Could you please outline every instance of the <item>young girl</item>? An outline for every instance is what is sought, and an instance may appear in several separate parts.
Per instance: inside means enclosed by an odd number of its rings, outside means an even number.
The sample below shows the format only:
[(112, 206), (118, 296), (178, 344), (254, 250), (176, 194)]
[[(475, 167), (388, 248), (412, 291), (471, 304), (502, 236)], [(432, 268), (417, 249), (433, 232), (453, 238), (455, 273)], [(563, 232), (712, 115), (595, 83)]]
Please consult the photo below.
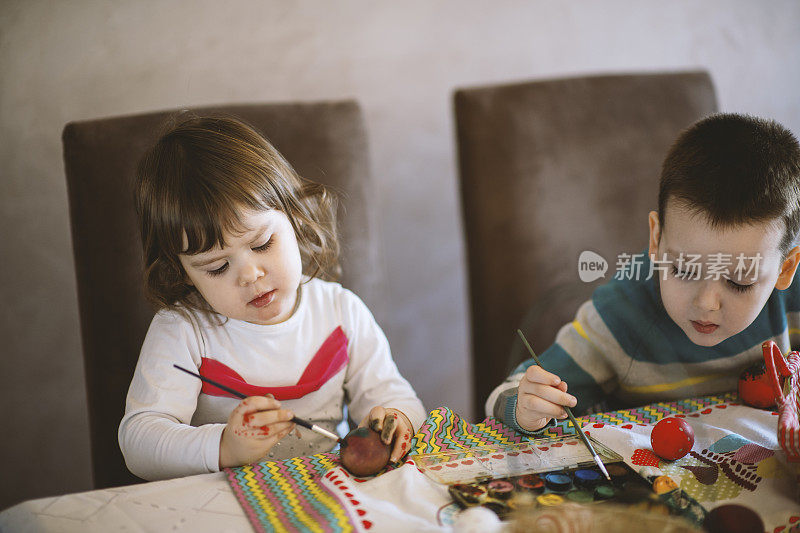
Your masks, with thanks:
[[(266, 459), (279, 459), (330, 451), (336, 442), (290, 422), (294, 414), (335, 433), (346, 403), (351, 417), (380, 431), (385, 442), (394, 442), (390, 459), (396, 461), (407, 452), (409, 439), (425, 417), (423, 406), (393, 362), (387, 340), (362, 300), (339, 284), (322, 280), (338, 273), (333, 200), (322, 186), (300, 178), (272, 145), (250, 127), (234, 119), (190, 117), (167, 132), (142, 159), (137, 175), (136, 199), (144, 249), (146, 290), (159, 309), (147, 333), (127, 398), (126, 411), (119, 428), (119, 442), (129, 470), (147, 480), (209, 472)], [(175, 363), (248, 395), (243, 401), (172, 367)]]

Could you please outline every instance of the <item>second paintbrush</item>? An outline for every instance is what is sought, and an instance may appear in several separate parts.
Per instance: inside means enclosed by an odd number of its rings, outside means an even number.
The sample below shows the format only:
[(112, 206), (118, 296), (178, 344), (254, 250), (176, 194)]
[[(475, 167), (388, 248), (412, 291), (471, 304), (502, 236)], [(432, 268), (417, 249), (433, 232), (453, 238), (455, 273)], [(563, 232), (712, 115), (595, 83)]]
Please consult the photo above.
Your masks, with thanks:
[[(602, 461), (591, 443), (582, 430), (568, 406), (562, 406), (566, 412), (570, 421), (575, 429), (578, 435), (584, 443), (593, 457), (594, 461), (607, 479), (610, 481), (611, 479)], [(541, 364), (537, 356), (529, 344), (522, 331), (518, 329), (517, 332), (525, 346), (538, 366), (544, 368)]]

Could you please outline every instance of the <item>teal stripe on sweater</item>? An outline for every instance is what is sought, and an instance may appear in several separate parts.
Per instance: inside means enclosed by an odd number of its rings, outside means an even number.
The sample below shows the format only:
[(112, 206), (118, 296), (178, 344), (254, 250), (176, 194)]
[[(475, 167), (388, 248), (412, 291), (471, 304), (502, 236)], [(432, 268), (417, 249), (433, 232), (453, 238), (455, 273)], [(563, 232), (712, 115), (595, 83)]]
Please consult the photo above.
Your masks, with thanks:
[(779, 335), (787, 328), (786, 315), (788, 311), (800, 310), (799, 283), (796, 276), (790, 288), (785, 291), (773, 291), (764, 308), (748, 328), (713, 347), (702, 347), (694, 344), (670, 318), (661, 304), (656, 278), (645, 280), (649, 265), (649, 257), (642, 266), (643, 277), (639, 280), (612, 280), (594, 291), (593, 302), (602, 319), (624, 351), (635, 360), (659, 364), (667, 364), (676, 362), (695, 363), (734, 356), (760, 343), (765, 339)]

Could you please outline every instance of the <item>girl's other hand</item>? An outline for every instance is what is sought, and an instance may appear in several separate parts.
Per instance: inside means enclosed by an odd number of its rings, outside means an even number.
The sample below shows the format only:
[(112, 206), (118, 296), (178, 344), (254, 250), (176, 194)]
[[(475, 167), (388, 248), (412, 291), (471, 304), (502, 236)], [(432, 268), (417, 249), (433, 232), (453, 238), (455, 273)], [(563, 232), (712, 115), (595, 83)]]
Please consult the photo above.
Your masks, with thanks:
[(373, 430), (381, 434), (381, 440), (388, 445), (394, 442), (390, 456), (390, 462), (396, 462), (408, 453), (410, 441), (413, 436), (414, 432), (413, 428), (408, 418), (402, 411), (392, 408), (385, 408), (380, 406), (376, 406), (371, 409), (367, 417), (362, 420), (360, 427), (368, 426)]
[(221, 438), (219, 461), (220, 468), (233, 467), (251, 463), (260, 459), (279, 441), (287, 435), (296, 427), (291, 421), (293, 414), (290, 410), (280, 409), (280, 402), (270, 395), (266, 397), (260, 396), (249, 397), (241, 401), (235, 409), (231, 412)]
[(567, 384), (556, 375), (549, 372), (537, 365), (528, 367), (518, 387), (518, 393), (516, 409), (516, 416), (518, 425), (528, 431), (535, 431), (545, 426), (550, 418), (566, 419), (568, 415), (562, 406), (574, 407), (577, 403), (577, 398), (567, 393)]

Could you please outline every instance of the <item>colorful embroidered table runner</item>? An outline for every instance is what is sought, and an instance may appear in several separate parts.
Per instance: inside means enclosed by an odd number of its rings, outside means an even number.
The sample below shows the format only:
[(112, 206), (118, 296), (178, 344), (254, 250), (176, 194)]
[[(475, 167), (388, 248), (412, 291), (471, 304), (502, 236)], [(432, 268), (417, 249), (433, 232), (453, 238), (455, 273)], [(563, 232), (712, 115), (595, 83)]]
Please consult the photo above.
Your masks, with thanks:
[[(408, 509), (408, 520), (417, 520), (417, 529), (445, 529), (448, 494), (418, 473), (413, 463), (414, 455), (472, 448), (476, 446), (513, 444), (528, 440), (491, 417), (478, 424), (470, 424), (447, 408), (441, 407), (432, 411), (415, 436), (406, 464), (375, 478), (363, 480), (349, 476), (338, 466), (338, 454), (328, 453), (282, 461), (266, 462), (226, 470), (229, 483), (256, 531), (343, 531), (382, 530), (393, 510), (381, 509), (380, 495), (395, 495), (404, 482), (414, 484), (413, 491), (424, 491), (428, 509), (421, 503), (414, 509)], [(622, 455), (635, 470), (654, 461), (640, 444), (652, 425), (668, 415), (684, 415), (690, 422), (716, 410), (715, 416), (724, 416), (724, 406), (738, 406), (733, 394), (671, 402), (657, 403), (638, 408), (585, 416), (577, 419), (593, 436)], [(725, 464), (732, 465), (737, 451), (744, 466), (778, 475), (772, 462), (759, 464), (782, 453), (776, 445), (772, 451), (751, 441), (760, 439), (735, 435), (716, 446), (697, 440), (695, 447), (697, 457), (687, 456), (685, 468), (668, 466), (668, 475), (682, 477), (686, 486), (691, 486), (695, 493), (688, 492), (703, 503), (699, 496), (711, 494), (712, 502), (731, 497), (744, 498), (748, 491), (725, 473)], [(791, 531), (796, 526), (800, 527), (800, 507), (793, 512), (791, 508), (768, 526), (768, 531)], [(545, 433), (549, 436), (560, 436), (575, 433), (568, 421), (561, 421)], [(715, 490), (716, 484), (707, 485), (713, 470), (718, 468), (726, 485)], [(760, 428), (766, 439), (771, 430), (774, 441), (774, 427)], [(772, 416), (769, 412), (753, 411), (762, 418)], [(399, 506), (409, 503), (408, 497)], [(692, 479), (696, 472), (701, 478)]]

